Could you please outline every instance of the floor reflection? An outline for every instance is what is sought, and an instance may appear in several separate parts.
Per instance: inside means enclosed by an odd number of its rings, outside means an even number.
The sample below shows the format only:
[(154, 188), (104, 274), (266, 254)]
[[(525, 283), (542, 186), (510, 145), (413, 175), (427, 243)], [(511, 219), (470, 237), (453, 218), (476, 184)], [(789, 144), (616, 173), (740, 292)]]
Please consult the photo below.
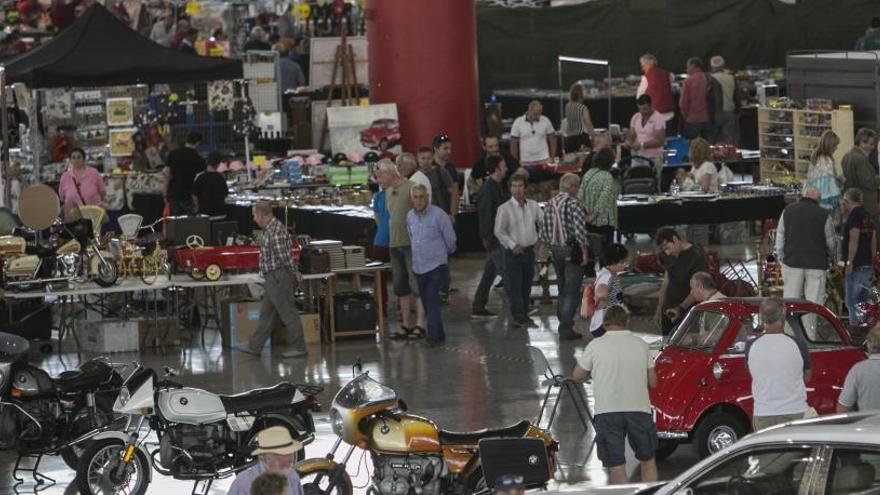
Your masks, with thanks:
[[(353, 365), (359, 361), (372, 376), (397, 390), (412, 412), (430, 418), (442, 428), (459, 431), (511, 425), (523, 419), (535, 420), (545, 392), (541, 370), (532, 364), (527, 345), (539, 347), (557, 373), (569, 374), (585, 342), (559, 342), (555, 333), (556, 321), (552, 306), (543, 306), (537, 318), (542, 327), (528, 330), (509, 327), (505, 318), (474, 322), (470, 318), (470, 296), (478, 280), (482, 259), (455, 259), (453, 281), (460, 291), (454, 294), (444, 311), (448, 340), (443, 348), (427, 349), (417, 341), (390, 341), (379, 344), (369, 340), (348, 341), (326, 346), (313, 346), (307, 359), (287, 360), (267, 355), (259, 358), (222, 349), (219, 334), (208, 332), (205, 346), (169, 350), (165, 354), (154, 350), (112, 355), (115, 362), (140, 360), (146, 365), (161, 371), (166, 366), (180, 371), (177, 382), (219, 393), (236, 393), (257, 387), (270, 386), (281, 380), (324, 386), (320, 399), (325, 411), (337, 389), (353, 377)], [(607, 480), (593, 447), (593, 430), (585, 431), (571, 403), (563, 399), (551, 430), (561, 445), (556, 483), (564, 487), (604, 485)], [(74, 475), (59, 458), (48, 457), (43, 462), (41, 470), (58, 483), (39, 492), (50, 495), (77, 492), (70, 485)], [(75, 367), (90, 356), (65, 353), (56, 355), (34, 355), (34, 359), (54, 375)], [(316, 441), (306, 449), (309, 457), (325, 456), (335, 441), (325, 412), (316, 415), (318, 430)], [(355, 453), (349, 463), (349, 471), (360, 494), (364, 493), (372, 468), (366, 455)], [(672, 477), (696, 461), (689, 447), (684, 447), (668, 460), (660, 463), (663, 478)], [(154, 475), (149, 494), (191, 493), (192, 484)], [(0, 493), (14, 493), (11, 473), (15, 455), (0, 452)], [(492, 290), (490, 309), (503, 313), (501, 292)], [(215, 482), (210, 493), (223, 495), (232, 481), (228, 479)], [(637, 478), (638, 464), (630, 451), (628, 467)], [(32, 484), (19, 487), (18, 493), (35, 493)], [(646, 339), (656, 340), (656, 334), (643, 334)], [(650, 327), (645, 320), (635, 326)]]

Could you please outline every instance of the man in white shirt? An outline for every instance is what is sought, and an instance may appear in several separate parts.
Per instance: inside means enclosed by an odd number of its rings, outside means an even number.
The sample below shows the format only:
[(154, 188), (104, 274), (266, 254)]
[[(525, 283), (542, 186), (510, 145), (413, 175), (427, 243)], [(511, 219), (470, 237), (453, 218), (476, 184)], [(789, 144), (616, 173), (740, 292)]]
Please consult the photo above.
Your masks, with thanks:
[(846, 377), (843, 388), (838, 399), (837, 412), (843, 413), (855, 410), (861, 411), (880, 410), (880, 328), (875, 327), (867, 334), (865, 342), (869, 355), (868, 359), (860, 362), (851, 368)]
[(419, 168), (419, 164), (417, 159), (412, 153), (404, 152), (399, 155), (396, 160), (396, 164), (400, 175), (412, 181), (416, 184), (420, 184), (425, 186), (427, 190), (427, 195), (429, 204), (431, 203), (432, 195), (432, 189), (430, 179)]
[(579, 359), (572, 376), (573, 380), (584, 381), (592, 379), (595, 399), (594, 423), (596, 430), (596, 443), (599, 458), (609, 471), (610, 484), (624, 484), (629, 482), (625, 468), (625, 443), (627, 438), (641, 464), (641, 482), (655, 481), (658, 477), (655, 455), (658, 442), (648, 390), (657, 386), (657, 378), (650, 350), (646, 342), (628, 330), (630, 321), (629, 312), (622, 305), (612, 305), (606, 309), (604, 317), (605, 335), (590, 342)]
[(716, 123), (719, 127), (721, 139), (724, 143), (731, 144), (736, 144), (734, 133), (736, 123), (735, 120), (735, 95), (736, 85), (734, 76), (725, 68), (725, 59), (719, 55), (710, 58), (710, 66), (713, 78), (717, 80), (722, 90), (723, 106), (716, 119)]
[(811, 375), (811, 365), (808, 351), (805, 342), (785, 333), (785, 307), (782, 299), (778, 297), (770, 297), (762, 300), (759, 311), (763, 325), (763, 334), (746, 344), (746, 362), (752, 379), (753, 411), (753, 426), (755, 431), (802, 418), (808, 408), (806, 387)]
[(542, 105), (538, 100), (533, 100), (529, 104), (527, 113), (514, 121), (511, 130), (510, 151), (514, 158), (518, 160), (522, 166), (533, 166), (549, 162), (556, 154), (556, 140), (555, 131), (551, 122), (548, 118), (542, 115)]
[(494, 230), (496, 237), (504, 249), (504, 273), (503, 277), (505, 290), (509, 296), (512, 322), (514, 326), (538, 326), (528, 315), (532, 282), (534, 277), (535, 257), (534, 248), (538, 241), (538, 234), (543, 218), (542, 212), (536, 201), (526, 198), (526, 177), (520, 174), (512, 176), (509, 185), (512, 197), (500, 206), (496, 215)]

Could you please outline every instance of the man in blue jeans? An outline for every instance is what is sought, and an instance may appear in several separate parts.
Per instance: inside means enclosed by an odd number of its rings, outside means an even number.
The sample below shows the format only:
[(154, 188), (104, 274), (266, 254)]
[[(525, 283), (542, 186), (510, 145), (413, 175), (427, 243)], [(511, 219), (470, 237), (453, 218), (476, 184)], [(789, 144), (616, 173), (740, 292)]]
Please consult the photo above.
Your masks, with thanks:
[(843, 229), (843, 251), (846, 259), (845, 300), (849, 316), (849, 322), (851, 326), (860, 324), (863, 316), (858, 309), (858, 304), (864, 302), (865, 298), (873, 273), (873, 259), (876, 252), (876, 236), (875, 223), (873, 218), (862, 205), (863, 201), (862, 190), (855, 188), (850, 188), (843, 194), (843, 211), (847, 215), (845, 225)]
[(504, 286), (510, 301), (511, 324), (518, 327), (538, 326), (528, 315), (531, 291), (535, 265), (535, 246), (538, 241), (538, 231), (543, 220), (540, 207), (535, 201), (526, 198), (526, 176), (517, 173), (510, 180), (509, 188), (513, 197), (499, 207), (495, 221), (495, 235), (504, 249)]
[(441, 345), (445, 338), (440, 308), (440, 291), (444, 282), (449, 253), (455, 252), (456, 244), (456, 236), (449, 216), (439, 207), (428, 204), (427, 188), (421, 184), (411, 187), (411, 197), (413, 208), (407, 215), (407, 229), (411, 238), (412, 267), (415, 274), (421, 300), (425, 308), (427, 323), (427, 333), (426, 344), (430, 347)]
[(560, 340), (579, 340), (583, 336), (574, 330), (574, 319), (581, 297), (584, 271), (587, 264), (588, 242), (586, 225), (590, 219), (582, 203), (575, 198), (580, 184), (580, 177), (572, 173), (566, 173), (560, 180), (560, 192), (548, 202), (544, 209), (540, 238), (550, 249), (558, 287), (557, 314), (559, 321), (558, 331)]

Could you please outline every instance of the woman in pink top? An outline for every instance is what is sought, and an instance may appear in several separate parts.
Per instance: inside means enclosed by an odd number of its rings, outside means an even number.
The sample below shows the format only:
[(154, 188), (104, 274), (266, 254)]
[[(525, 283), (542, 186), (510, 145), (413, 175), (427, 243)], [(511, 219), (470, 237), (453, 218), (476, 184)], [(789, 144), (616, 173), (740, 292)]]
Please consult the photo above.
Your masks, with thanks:
[(658, 165), (663, 163), (665, 139), (665, 129), (666, 123), (663, 117), (657, 112), (653, 110), (650, 96), (644, 94), (637, 99), (638, 111), (632, 118), (630, 124), (630, 134), (626, 142), (633, 154), (654, 160)]
[(86, 164), (84, 151), (80, 148), (74, 148), (71, 152), (69, 159), (71, 164), (68, 170), (62, 175), (58, 190), (60, 201), (65, 213), (74, 208), (84, 205), (100, 205), (105, 197), (106, 191), (105, 185), (99, 172)]

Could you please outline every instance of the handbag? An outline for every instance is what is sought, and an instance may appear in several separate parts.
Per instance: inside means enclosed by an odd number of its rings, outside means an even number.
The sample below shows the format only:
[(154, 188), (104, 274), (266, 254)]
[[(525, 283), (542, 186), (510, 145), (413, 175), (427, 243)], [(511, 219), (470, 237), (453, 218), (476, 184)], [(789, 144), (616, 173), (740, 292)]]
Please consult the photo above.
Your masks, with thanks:
[(304, 274), (313, 274), (326, 273), (330, 272), (330, 257), (329, 253), (323, 250), (311, 248), (313, 249), (304, 249), (300, 257), (300, 271)]
[[(568, 259), (572, 264), (578, 265), (582, 263), (584, 254), (582, 248), (573, 235), (572, 239), (566, 242), (565, 246), (570, 249), (570, 253)], [(555, 213), (556, 227), (562, 233), (563, 237), (566, 237), (566, 232), (562, 222), (562, 216), (556, 202), (551, 202)]]
[(583, 292), (580, 316), (585, 319), (592, 318), (598, 308), (595, 302), (595, 282), (585, 286)]

